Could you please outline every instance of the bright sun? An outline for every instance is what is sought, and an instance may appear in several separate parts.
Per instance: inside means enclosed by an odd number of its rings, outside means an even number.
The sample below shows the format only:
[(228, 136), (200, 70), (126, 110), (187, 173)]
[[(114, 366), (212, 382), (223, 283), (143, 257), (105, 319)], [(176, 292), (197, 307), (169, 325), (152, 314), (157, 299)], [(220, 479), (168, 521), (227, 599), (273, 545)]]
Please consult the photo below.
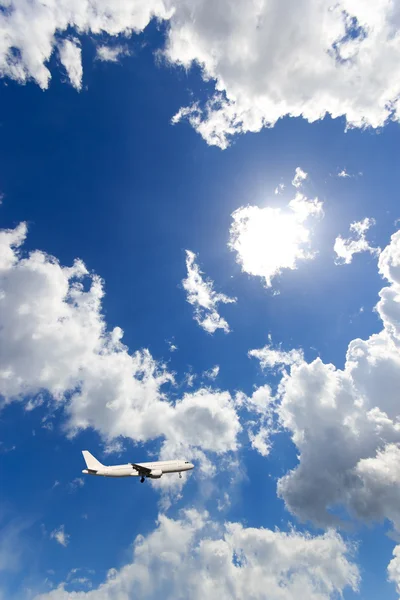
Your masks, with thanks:
[(286, 209), (266, 207), (262, 208), (255, 206), (240, 207), (232, 215), (233, 221), (230, 231), (229, 247), (237, 253), (237, 261), (241, 266), (243, 271), (264, 278), (266, 287), (272, 286), (272, 279), (284, 269), (295, 269), (299, 260), (310, 259), (315, 255), (310, 246), (310, 229), (307, 223), (310, 217), (319, 217), (323, 214), (322, 203), (316, 199), (310, 200), (298, 192)]

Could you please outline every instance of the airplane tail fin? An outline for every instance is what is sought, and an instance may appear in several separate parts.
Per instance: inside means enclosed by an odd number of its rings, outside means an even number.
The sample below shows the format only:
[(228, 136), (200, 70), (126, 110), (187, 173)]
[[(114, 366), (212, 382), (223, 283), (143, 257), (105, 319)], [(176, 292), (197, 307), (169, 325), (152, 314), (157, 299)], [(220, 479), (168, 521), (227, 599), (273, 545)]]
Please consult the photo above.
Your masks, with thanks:
[(103, 466), (89, 451), (85, 450), (82, 453), (88, 470), (93, 471), (97, 471), (104, 468), (104, 464)]

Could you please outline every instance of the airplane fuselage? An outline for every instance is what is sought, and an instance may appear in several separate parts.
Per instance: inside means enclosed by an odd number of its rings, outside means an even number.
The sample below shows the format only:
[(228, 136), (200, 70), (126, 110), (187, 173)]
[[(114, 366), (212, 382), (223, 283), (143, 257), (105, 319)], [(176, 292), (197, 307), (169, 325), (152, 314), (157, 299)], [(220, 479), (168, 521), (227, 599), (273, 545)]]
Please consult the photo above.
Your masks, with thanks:
[[(194, 465), (188, 461), (178, 460), (172, 460), (170, 461), (163, 461), (136, 463), (136, 467), (129, 463), (120, 465), (108, 466), (103, 465), (97, 469), (84, 469), (82, 473), (99, 476), (108, 477), (133, 477), (141, 476), (144, 472), (148, 478), (159, 478), (165, 473), (179, 473), (193, 469)], [(140, 467), (144, 467), (141, 473)]]

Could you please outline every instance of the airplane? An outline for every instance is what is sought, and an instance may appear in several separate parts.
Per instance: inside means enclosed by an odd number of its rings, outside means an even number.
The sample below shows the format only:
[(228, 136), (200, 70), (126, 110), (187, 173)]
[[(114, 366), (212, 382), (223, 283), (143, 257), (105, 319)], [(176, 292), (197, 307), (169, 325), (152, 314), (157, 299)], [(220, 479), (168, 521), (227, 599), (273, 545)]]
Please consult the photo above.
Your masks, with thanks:
[(122, 477), (139, 476), (142, 484), (146, 478), (156, 479), (160, 478), (164, 473), (174, 473), (178, 472), (181, 479), (181, 473), (195, 468), (192, 462), (181, 460), (162, 461), (154, 462), (132, 463), (110, 466), (102, 465), (89, 451), (85, 450), (82, 452), (87, 468), (81, 471), (85, 474), (109, 477)]

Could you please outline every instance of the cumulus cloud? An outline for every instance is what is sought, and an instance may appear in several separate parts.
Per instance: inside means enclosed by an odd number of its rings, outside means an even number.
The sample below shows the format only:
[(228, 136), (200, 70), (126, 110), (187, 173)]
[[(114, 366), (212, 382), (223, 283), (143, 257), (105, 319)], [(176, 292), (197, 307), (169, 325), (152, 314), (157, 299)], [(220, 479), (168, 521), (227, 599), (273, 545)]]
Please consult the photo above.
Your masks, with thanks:
[(244, 0), (235, 3), (235, 11), (225, 10), (225, 2), (219, 2), (219, 10), (205, 2), (196, 3), (195, 8), (188, 0), (180, 5), (171, 22), (166, 53), (171, 62), (181, 64), (186, 68), (196, 63), (201, 65), (204, 78), (215, 80), (216, 93), (202, 106), (197, 102), (178, 111), (177, 119), (186, 118), (208, 143), (225, 148), (234, 134), (249, 131), (258, 131), (263, 127), (273, 126), (284, 115), (301, 116), (311, 122), (323, 118), (327, 113), (334, 117), (344, 116), (349, 127), (382, 126), (389, 117), (399, 119), (399, 102), (400, 82), (398, 20), (393, 3), (384, 1), (374, 4), (373, 9), (360, 0), (343, 0), (331, 5), (321, 0), (305, 0), (283, 4), (275, 0), (250, 4)]
[(45, 390), (52, 396), (52, 407), (62, 407), (66, 418), (65, 427), (69, 436), (88, 427), (98, 431), (106, 443), (126, 437), (138, 442), (159, 438), (163, 441), (161, 453), (186, 456), (205, 451), (220, 453), (236, 450), (240, 426), (233, 399), (228, 392), (201, 389), (170, 402), (163, 387), (174, 380), (164, 365), (154, 359), (146, 349), (131, 353), (122, 342), (123, 332), (118, 326), (109, 332), (102, 313), (103, 283), (97, 275), (89, 275), (85, 266), (79, 259), (70, 267), (62, 267), (57, 260), (40, 251), (34, 251), (25, 257), (21, 248), (26, 235), (26, 226), (22, 224), (13, 230), (0, 231), (0, 395), (6, 403), (16, 400), (27, 401)]
[(350, 226), (350, 230), (353, 235), (346, 239), (342, 238), (340, 235), (336, 238), (334, 246), (334, 251), (337, 257), (335, 261), (337, 265), (347, 264), (351, 264), (354, 254), (364, 252), (368, 252), (374, 256), (379, 256), (381, 249), (378, 247), (371, 247), (365, 235), (371, 226), (375, 225), (375, 220), (371, 218), (366, 218), (358, 222), (353, 222)]
[(186, 510), (180, 518), (174, 520), (160, 514), (156, 529), (146, 536), (138, 536), (134, 544), (132, 561), (119, 570), (111, 568), (105, 581), (96, 589), (85, 592), (68, 592), (68, 583), (63, 583), (50, 592), (37, 596), (35, 600), (114, 600), (125, 597), (153, 599), (158, 598), (191, 598), (195, 600), (210, 597), (225, 600), (246, 597), (263, 600), (267, 589), (269, 600), (294, 600), (304, 596), (310, 600), (330, 600), (346, 588), (357, 589), (359, 581), (358, 569), (352, 561), (352, 548), (336, 533), (332, 531), (314, 537), (294, 531), (287, 533), (277, 530), (247, 528), (238, 523), (227, 523), (222, 526), (212, 522), (207, 514), (192, 510)]
[(59, 53), (61, 62), (65, 68), (72, 86), (79, 90), (82, 88), (82, 81), (83, 71), (81, 53), (81, 49), (78, 40), (72, 40), (66, 39), (61, 42), (59, 46)]
[(127, 36), (143, 31), (153, 17), (167, 19), (171, 14), (162, 0), (130, 0), (120, 3), (86, 0), (72, 3), (68, 0), (44, 3), (39, 0), (10, 0), (0, 15), (0, 74), (11, 78), (23, 83), (32, 78), (43, 90), (48, 87), (51, 77), (47, 64), (55, 49), (59, 44), (61, 58), (73, 85), (79, 90), (80, 72), (80, 50), (76, 43), (62, 37), (68, 29), (73, 29), (77, 37), (87, 34), (117, 36), (121, 34)]
[(96, 49), (96, 59), (105, 62), (112, 62), (117, 63), (122, 56), (129, 55), (129, 51), (126, 47), (118, 45), (117, 46), (99, 45)]
[(241, 266), (243, 272), (263, 278), (266, 287), (271, 287), (273, 278), (279, 275), (285, 269), (296, 269), (300, 261), (312, 259), (316, 254), (311, 249), (311, 220), (319, 218), (323, 215), (322, 204), (317, 198), (309, 199), (298, 191), (286, 208), (279, 208), (251, 206), (243, 206), (236, 210), (232, 215), (233, 222), (230, 229), (229, 248), (236, 253), (236, 260)]
[(183, 288), (187, 293), (187, 301), (194, 306), (194, 317), (198, 324), (208, 333), (212, 334), (218, 329), (222, 329), (227, 333), (231, 330), (226, 320), (219, 315), (217, 308), (220, 303), (227, 304), (236, 302), (236, 298), (229, 297), (224, 294), (215, 292), (213, 288), (215, 284), (209, 279), (203, 279), (203, 275), (195, 261), (197, 256), (192, 252), (186, 249), (186, 256), (187, 278), (182, 281)]
[(348, 173), (347, 173), (346, 169), (341, 169), (343, 170), (339, 172), (338, 175), (339, 178), (348, 178), (352, 176)]
[(285, 501), (287, 508), (304, 521), (310, 520), (323, 526), (339, 522), (330, 509), (343, 505), (352, 516), (369, 521), (389, 519), (400, 532), (400, 470), (398, 466), (400, 457), (400, 431), (398, 395), (400, 378), (400, 231), (392, 236), (390, 244), (381, 253), (378, 264), (380, 274), (389, 281), (379, 294), (380, 298), (376, 310), (383, 322), (383, 329), (366, 340), (356, 339), (349, 343), (344, 369), (339, 369), (331, 364), (324, 364), (320, 357), (309, 364), (304, 361), (291, 365), (290, 374), (284, 374), (279, 389), (280, 404), (277, 408), (281, 425), (290, 432), (299, 456), (299, 465), (281, 478), (278, 484), (278, 493)]
[(55, 540), (56, 542), (65, 547), (69, 544), (70, 536), (71, 535), (66, 534), (65, 531), (65, 527), (66, 526), (62, 525), (61, 526), (57, 528), (50, 533), (50, 538)]
[[(272, 447), (272, 443), (271, 439), (273, 435), (279, 432), (279, 425), (276, 421), (276, 413), (279, 397), (273, 394), (271, 387), (267, 384), (255, 389), (251, 397), (239, 392), (236, 397), (236, 401), (240, 406), (244, 406), (249, 412), (257, 417), (247, 421), (246, 425), (249, 438), (252, 448), (258, 452), (263, 456), (268, 456)], [(286, 352), (279, 347), (273, 349), (271, 336), (269, 335), (269, 343), (262, 348), (250, 350), (247, 355), (259, 360), (261, 369), (281, 372), (285, 372), (284, 368), (297, 364), (301, 364), (304, 360), (303, 350), (293, 349)]]
[[(202, 79), (215, 82), (215, 90), (203, 105), (200, 101), (179, 109), (173, 120), (187, 119), (208, 143), (227, 148), (233, 135), (272, 126), (283, 116), (301, 116), (311, 122), (330, 114), (333, 118), (344, 116), (348, 127), (381, 127), (389, 118), (400, 120), (400, 46), (398, 14), (393, 3), (385, 0), (375, 3), (373, 7), (360, 0), (343, 0), (331, 5), (323, 0), (304, 0), (283, 4), (277, 0), (267, 0), (262, 3), (237, 0), (234, 12), (226, 0), (212, 3), (202, 0), (194, 4), (189, 0), (129, 0), (117, 3), (98, 0), (43, 2), (39, 0), (10, 0), (0, 15), (0, 74), (22, 82), (32, 79), (44, 89), (48, 87), (51, 75), (47, 65), (60, 39), (72, 28), (77, 38), (86, 35), (130, 36), (144, 30), (153, 18), (166, 22), (166, 41), (160, 52), (168, 63), (188, 69), (194, 65), (200, 65)], [(75, 73), (71, 81), (78, 89), (79, 76)], [(74, 43), (74, 62), (77, 66), (78, 47)]]
[(393, 552), (393, 558), (390, 562), (388, 566), (388, 580), (396, 584), (396, 590), (399, 595), (400, 593), (400, 545), (397, 545)]
[(251, 396), (248, 396), (242, 392), (237, 392), (236, 401), (239, 406), (244, 407), (258, 415), (267, 415), (270, 413), (272, 402), (273, 404), (274, 399), (271, 388), (268, 384), (256, 388)]

